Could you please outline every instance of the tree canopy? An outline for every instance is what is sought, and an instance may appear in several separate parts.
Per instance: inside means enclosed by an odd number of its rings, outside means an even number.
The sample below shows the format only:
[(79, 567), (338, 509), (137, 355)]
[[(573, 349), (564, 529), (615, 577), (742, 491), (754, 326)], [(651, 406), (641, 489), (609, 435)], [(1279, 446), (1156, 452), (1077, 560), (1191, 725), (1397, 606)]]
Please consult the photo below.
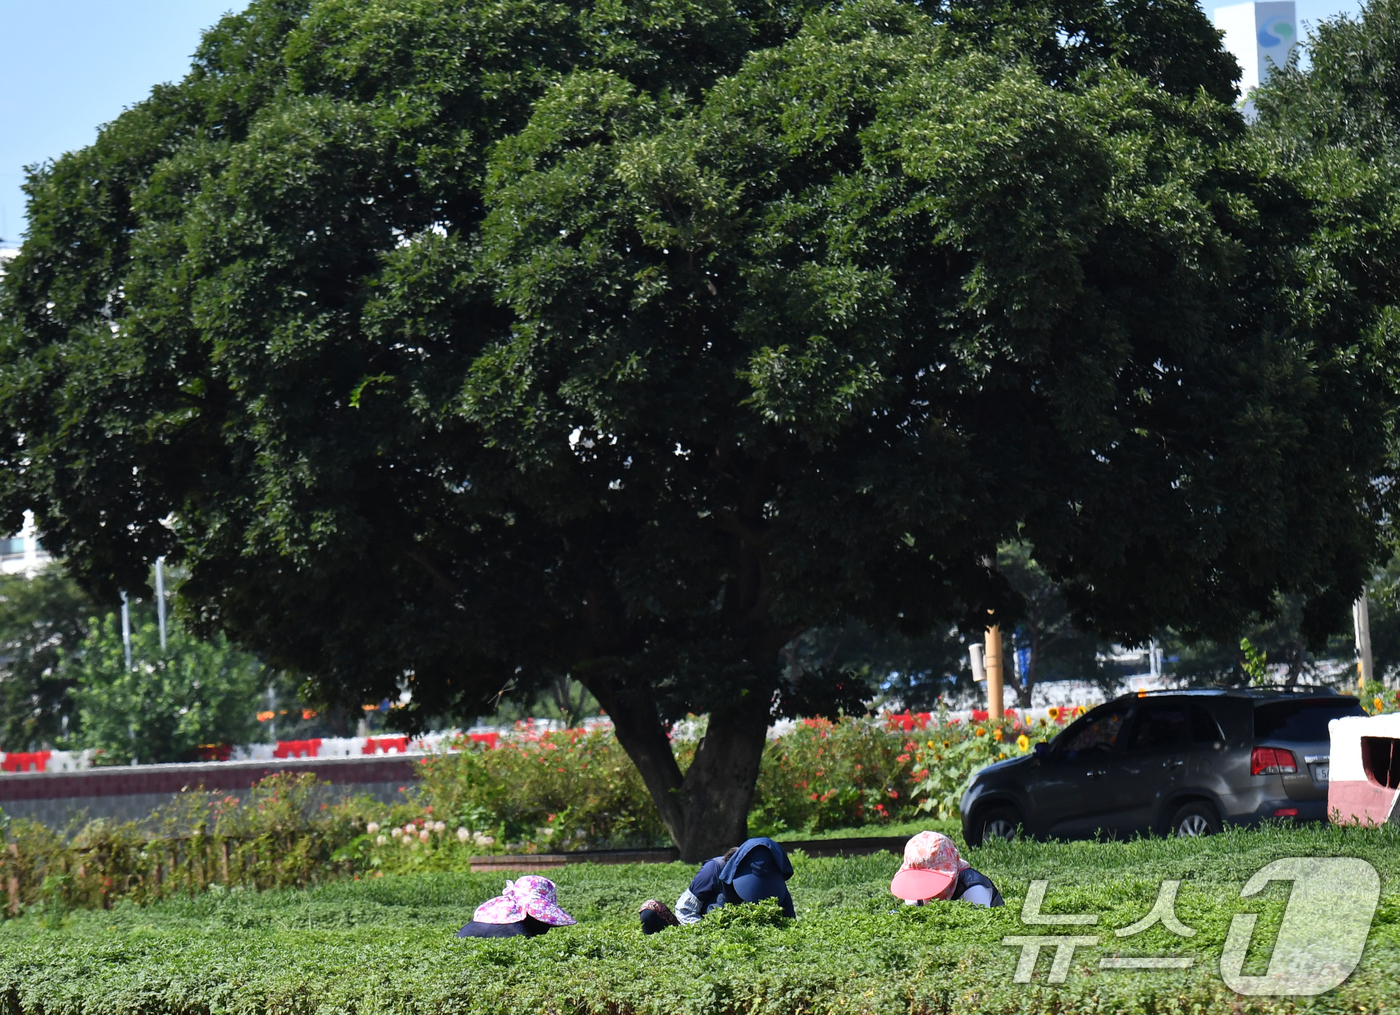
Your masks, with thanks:
[[(732, 5), (728, 0), (580, 3), (413, 0), (260, 0), (208, 33), (189, 77), (121, 115), (90, 147), (38, 168), (29, 182), (31, 231), (0, 292), (1, 503), (10, 516), (32, 505), (44, 540), (93, 589), (139, 588), (159, 553), (189, 570), (181, 595), (191, 621), (314, 677), (331, 700), (375, 700), (407, 679), (420, 715), (476, 713), (491, 696), (573, 676), (606, 708), (685, 857), (706, 857), (741, 835), (770, 713), (855, 706), (865, 690), (844, 673), (784, 667), (781, 650), (814, 626), (855, 622), (909, 636), (1015, 616), (1023, 603), (995, 566), (997, 544), (1017, 538), (1060, 586), (1079, 627), (1134, 642), (1162, 624), (1226, 635), (1282, 592), (1304, 596), (1304, 626), (1320, 637), (1360, 589), (1391, 494), (1382, 476), (1393, 395), (1384, 308), (1393, 299), (1392, 264), (1391, 190), (1359, 158), (1251, 134), (1232, 105), (1237, 69), (1197, 5), (1180, 0)], [(710, 713), (709, 731), (685, 774), (670, 753), (666, 722), (687, 712)]]

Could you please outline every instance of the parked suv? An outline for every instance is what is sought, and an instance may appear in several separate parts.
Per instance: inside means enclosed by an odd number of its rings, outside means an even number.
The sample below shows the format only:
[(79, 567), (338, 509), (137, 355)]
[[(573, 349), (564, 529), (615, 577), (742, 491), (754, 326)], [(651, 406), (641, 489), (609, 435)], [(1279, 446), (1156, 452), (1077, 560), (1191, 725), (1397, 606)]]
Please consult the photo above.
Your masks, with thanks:
[(986, 837), (1013, 838), (1019, 830), (1036, 838), (1119, 837), (1151, 833), (1190, 836), (1218, 833), (1224, 823), (1248, 825), (1273, 817), (1315, 822), (1326, 819), (1331, 719), (1364, 714), (1357, 698), (1313, 688), (1296, 691), (1248, 689), (1149, 692), (1121, 697), (1088, 712), (1030, 755), (994, 764), (976, 773), (961, 801), (962, 830), (969, 845), (979, 845)]

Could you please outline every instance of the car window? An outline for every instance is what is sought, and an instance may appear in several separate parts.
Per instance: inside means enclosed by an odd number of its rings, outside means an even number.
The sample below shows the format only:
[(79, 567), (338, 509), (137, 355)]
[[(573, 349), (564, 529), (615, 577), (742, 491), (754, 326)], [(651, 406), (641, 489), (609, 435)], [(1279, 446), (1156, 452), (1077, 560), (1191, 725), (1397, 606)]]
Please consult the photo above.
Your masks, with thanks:
[(1193, 743), (1202, 744), (1220, 741), (1224, 739), (1216, 720), (1206, 708), (1198, 704), (1192, 704), (1188, 710), (1191, 729), (1191, 738)]
[(1132, 730), (1127, 749), (1131, 751), (1163, 750), (1183, 746), (1189, 741), (1190, 728), (1186, 708), (1162, 704), (1149, 704), (1140, 708)]
[(1102, 712), (1096, 712), (1086, 716), (1073, 727), (1065, 731), (1065, 739), (1062, 750), (1069, 753), (1082, 753), (1087, 752), (1106, 753), (1119, 749), (1121, 736), (1128, 709), (1120, 707)]
[(1350, 716), (1361, 716), (1366, 714), (1354, 697), (1263, 702), (1255, 705), (1255, 740), (1272, 739), (1308, 742), (1324, 742), (1330, 739), (1328, 724), (1332, 719)]

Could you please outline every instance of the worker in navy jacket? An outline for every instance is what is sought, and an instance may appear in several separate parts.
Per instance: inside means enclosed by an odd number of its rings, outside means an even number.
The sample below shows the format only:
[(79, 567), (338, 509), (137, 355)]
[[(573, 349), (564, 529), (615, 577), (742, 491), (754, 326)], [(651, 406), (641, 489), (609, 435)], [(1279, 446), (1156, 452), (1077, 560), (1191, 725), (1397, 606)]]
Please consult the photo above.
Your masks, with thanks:
[(751, 838), (720, 856), (705, 862), (677, 901), (674, 917), (660, 904), (649, 899), (640, 914), (645, 934), (653, 933), (669, 925), (697, 923), (711, 910), (720, 906), (777, 898), (787, 918), (796, 915), (786, 881), (792, 877), (793, 869), (781, 846), (769, 837)]

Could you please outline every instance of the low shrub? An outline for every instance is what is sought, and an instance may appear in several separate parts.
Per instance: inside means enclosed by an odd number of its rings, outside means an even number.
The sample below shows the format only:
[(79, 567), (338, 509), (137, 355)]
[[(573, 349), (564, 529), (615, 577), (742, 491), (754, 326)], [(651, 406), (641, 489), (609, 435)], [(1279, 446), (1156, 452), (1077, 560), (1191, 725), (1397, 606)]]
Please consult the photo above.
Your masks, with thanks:
[[(610, 730), (569, 730), (536, 734), (525, 729), (493, 749), (464, 740), (454, 745), (455, 750), (424, 757), (416, 794), (424, 807), (420, 820), (446, 823), (453, 833), (464, 828), (476, 846), (527, 850), (649, 847), (671, 843), (638, 772)], [(682, 761), (687, 760), (689, 745), (681, 744)]]
[[(1400, 838), (1393, 829), (1325, 828), (1242, 830), (1200, 840), (995, 844), (968, 852), (968, 858), (999, 885), (1008, 905), (992, 911), (955, 903), (905, 908), (887, 893), (898, 858), (887, 853), (841, 860), (795, 856), (791, 888), (798, 919), (785, 921), (770, 907), (738, 907), (724, 918), (643, 937), (635, 916), (646, 897), (673, 899), (695, 871), (691, 865), (580, 865), (544, 872), (558, 883), (560, 902), (580, 923), (533, 939), (459, 940), (453, 936), (480, 902), (501, 890), (504, 874), (442, 873), (343, 880), (305, 890), (226, 890), (220, 886), (140, 907), (124, 902), (105, 910), (29, 914), (0, 926), (0, 996), (8, 1012), (161, 1015), (171, 1012), (431, 1012), (446, 1015), (529, 1012), (623, 1015), (885, 1015), (1018, 1015), (1043, 1012), (1171, 1015), (1227, 1011), (1248, 1014), (1388, 1012), (1395, 1008), (1394, 976), (1400, 964)], [(1260, 913), (1249, 971), (1262, 974), (1288, 892), (1286, 883), (1241, 900), (1240, 888), (1251, 875), (1279, 856), (1361, 856), (1382, 875), (1383, 894), (1360, 966), (1344, 985), (1317, 998), (1238, 997), (1219, 978), (1219, 958), (1235, 913)], [(1042, 952), (1030, 983), (1014, 982), (1020, 948), (1003, 944), (1004, 936), (1086, 934), (1096, 943), (1075, 949), (1065, 982), (1048, 982), (1054, 948)], [(1183, 938), (1161, 926), (1121, 939), (1114, 934), (1151, 911), (1164, 879), (1180, 879), (1174, 913), (1196, 934)], [(1093, 927), (1025, 926), (1020, 913), (1031, 879), (1049, 879), (1045, 913), (1097, 915)], [(1112, 955), (1185, 957), (1189, 970), (1110, 970), (1099, 963)]]

